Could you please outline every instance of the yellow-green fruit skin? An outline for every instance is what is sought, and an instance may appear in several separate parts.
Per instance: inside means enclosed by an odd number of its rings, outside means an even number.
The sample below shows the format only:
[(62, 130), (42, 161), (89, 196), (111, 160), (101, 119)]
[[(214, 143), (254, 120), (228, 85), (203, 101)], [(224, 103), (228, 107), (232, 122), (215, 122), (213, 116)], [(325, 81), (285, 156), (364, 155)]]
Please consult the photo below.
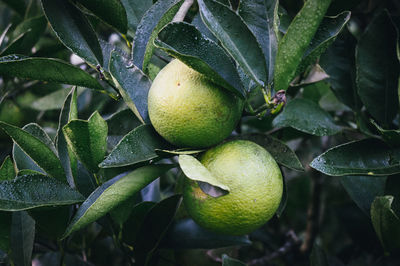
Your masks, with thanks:
[(197, 182), (186, 178), (183, 193), (183, 199), (185, 207), (192, 218), (201, 226), (214, 232), (232, 235), (241, 235), (249, 233), (266, 223), (274, 214), (279, 206), (282, 197), (283, 185), (282, 174), (277, 164), (271, 155), (262, 147), (252, 142), (243, 140), (238, 140), (224, 143), (212, 148), (202, 155), (200, 159), (201, 163), (220, 181), (231, 189), (228, 194), (220, 197), (212, 197), (202, 191)]
[(178, 60), (173, 60), (161, 70), (154, 80), (149, 92), (148, 99), (148, 109), (151, 122), (157, 132), (169, 142), (179, 147), (203, 148), (217, 144), (230, 135), (242, 115), (243, 102), (231, 93), (213, 83), (203, 75), (187, 66)]

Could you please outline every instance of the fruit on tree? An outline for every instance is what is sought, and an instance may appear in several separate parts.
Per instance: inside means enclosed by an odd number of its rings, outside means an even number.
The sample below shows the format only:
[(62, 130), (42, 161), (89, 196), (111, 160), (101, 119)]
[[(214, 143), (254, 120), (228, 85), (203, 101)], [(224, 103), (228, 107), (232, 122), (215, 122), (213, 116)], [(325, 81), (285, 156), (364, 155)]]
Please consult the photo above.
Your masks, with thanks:
[(190, 68), (180, 61), (175, 59), (168, 64), (159, 72), (150, 89), (148, 97), (148, 107), (150, 120), (156, 131), (164, 138), (171, 143), (179, 147), (203, 148), (217, 144), (230, 135), (240, 118), (242, 113), (243, 105), (241, 100), (228, 91), (215, 84), (202, 74)]
[(183, 190), (183, 199), (186, 209), (192, 218), (201, 226), (214, 232), (235, 235), (239, 235), (246, 234), (256, 229), (266, 223), (273, 215), (276, 211), (280, 203), (282, 195), (283, 187), (282, 175), (280, 169), (274, 159), (264, 148), (253, 142), (245, 140), (235, 140), (218, 145), (208, 150), (200, 157), (200, 161), (211, 173), (218, 181), (228, 186), (230, 190), (228, 194), (218, 197), (212, 197), (204, 192), (196, 181), (186, 178)]

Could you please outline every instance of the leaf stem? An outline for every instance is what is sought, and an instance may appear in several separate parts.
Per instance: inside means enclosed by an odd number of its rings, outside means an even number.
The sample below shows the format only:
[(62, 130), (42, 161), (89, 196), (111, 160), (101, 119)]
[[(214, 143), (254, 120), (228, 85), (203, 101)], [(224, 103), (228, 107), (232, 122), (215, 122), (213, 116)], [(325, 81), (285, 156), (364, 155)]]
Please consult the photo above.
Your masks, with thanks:
[(190, 8), (194, 2), (194, 0), (185, 0), (176, 14), (173, 19), (172, 22), (179, 22), (183, 21)]

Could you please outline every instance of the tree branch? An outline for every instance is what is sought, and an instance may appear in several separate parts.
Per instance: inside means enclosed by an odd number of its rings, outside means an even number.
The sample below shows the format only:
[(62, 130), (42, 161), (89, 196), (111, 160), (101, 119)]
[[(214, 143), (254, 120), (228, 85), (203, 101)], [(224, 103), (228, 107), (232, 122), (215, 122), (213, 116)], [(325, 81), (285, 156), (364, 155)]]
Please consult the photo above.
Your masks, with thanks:
[(194, 2), (194, 0), (185, 0), (183, 4), (182, 4), (180, 8), (173, 19), (172, 22), (179, 22), (183, 21), (187, 13)]

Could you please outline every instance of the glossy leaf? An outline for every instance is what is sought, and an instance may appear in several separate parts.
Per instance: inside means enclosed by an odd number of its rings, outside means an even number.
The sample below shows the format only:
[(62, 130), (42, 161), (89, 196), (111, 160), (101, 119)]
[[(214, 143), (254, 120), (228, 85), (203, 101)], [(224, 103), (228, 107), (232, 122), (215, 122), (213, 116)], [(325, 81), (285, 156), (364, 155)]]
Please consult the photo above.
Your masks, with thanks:
[(133, 64), (145, 72), (149, 63), (154, 50), (154, 45), (153, 43), (159, 31), (167, 24), (171, 22), (176, 13), (179, 9), (183, 2), (182, 0), (160, 0), (155, 3), (144, 15), (141, 20), (137, 28), (134, 39), (133, 44), (132, 56), (133, 60)]
[(84, 202), (77, 211), (66, 231), (63, 237), (65, 238), (73, 232), (78, 230), (88, 225), (103, 216), (135, 193), (139, 191), (148, 184), (170, 169), (173, 165), (149, 165), (137, 169), (124, 176), (118, 176), (106, 182), (96, 189)]
[(399, 217), (395, 214), (391, 207), (392, 203), (394, 199), (393, 196), (383, 196), (381, 197), (376, 197), (371, 206), (371, 219), (376, 233), (378, 237), (381, 242), (383, 247), (386, 252), (396, 251), (400, 248), (400, 244), (398, 236), (400, 236), (400, 221)]
[(66, 98), (70, 92), (71, 88), (67, 88), (63, 89), (57, 90), (38, 99), (34, 101), (31, 105), (32, 108), (39, 111), (44, 111), (61, 109)]
[(7, 252), (10, 248), (11, 225), (12, 213), (8, 212), (7, 212), (0, 212), (0, 250)]
[(286, 90), (291, 82), (295, 77), (297, 68), (310, 44), (330, 4), (331, 0), (307, 0), (303, 7), (292, 21), (286, 33), (279, 43), (275, 66), (274, 81), (274, 86), (276, 91), (281, 90)]
[(62, 181), (66, 180), (65, 174), (60, 162), (55, 151), (50, 148), (43, 142), (39, 139), (30, 133), (23, 130), (17, 127), (7, 124), (3, 122), (0, 122), (0, 126), (27, 155), (38, 165), (51, 176), (56, 178)]
[(0, 167), (0, 182), (6, 180), (13, 180), (16, 175), (16, 174), (13, 163), (10, 157), (11, 156), (7, 156), (2, 163)]
[(64, 169), (68, 183), (73, 187), (74, 179), (77, 178), (78, 171), (77, 170), (77, 159), (75, 155), (67, 144), (62, 128), (69, 122), (74, 119), (78, 119), (77, 100), (77, 88), (72, 88), (67, 96), (62, 99), (65, 99), (60, 113), (56, 139), (58, 155), (59, 155), (60, 161)]
[(97, 80), (81, 69), (58, 59), (33, 57), (28, 57), (17, 55), (10, 55), (0, 58), (0, 75), (8, 77), (17, 77), (19, 78), (36, 80), (75, 85), (91, 88), (99, 90), (103, 90), (103, 88)]
[(60, 206), (56, 207), (37, 208), (28, 210), (29, 215), (35, 220), (36, 224), (37, 231), (41, 234), (45, 235), (45, 236), (55, 240), (62, 236), (66, 228), (71, 217), (72, 206)]
[(110, 65), (110, 71), (116, 84), (118, 85), (118, 89), (123, 98), (125, 102), (128, 106), (143, 123), (149, 123), (148, 111), (147, 106), (147, 102), (148, 92), (151, 86), (151, 81), (140, 69), (135, 66), (127, 67), (128, 62), (125, 61), (117, 52), (113, 51), (111, 54)]
[(67, 184), (51, 177), (38, 174), (27, 175), (21, 176), (13, 180), (4, 181), (0, 182), (0, 210), (9, 211), (17, 211), (30, 209), (47, 206), (56, 206), (69, 205), (81, 202), (84, 200), (83, 196), (75, 190), (71, 189)]
[(325, 17), (322, 21), (315, 34), (309, 46), (305, 52), (302, 60), (297, 69), (296, 75), (304, 72), (308, 66), (316, 62), (317, 58), (324, 53), (327, 48), (332, 44), (335, 39), (343, 29), (350, 19), (351, 12), (344, 12), (334, 17)]
[(151, 7), (153, 3), (152, 0), (121, 0), (122, 3), (126, 11), (128, 23), (128, 28), (132, 30), (132, 31), (136, 31), (137, 27), (138, 26), (141, 19), (147, 10)]
[(225, 51), (214, 42), (208, 39), (192, 25), (182, 22), (173, 22), (164, 27), (159, 33), (157, 38), (154, 42), (156, 46), (162, 49), (169, 54), (177, 58), (184, 63), (195, 70), (205, 75), (215, 83), (231, 91), (241, 98), (245, 98), (245, 93), (241, 85), (240, 79), (233, 61), (225, 52)]
[(182, 201), (182, 195), (174, 195), (170, 197), (163, 200), (150, 209), (145, 218), (138, 232), (135, 242), (137, 247), (135, 251), (136, 255), (137, 263), (140, 265), (149, 265), (150, 260), (153, 253), (158, 247), (166, 232), (171, 224)]
[(210, 30), (218, 39), (231, 56), (235, 59), (245, 72), (257, 82), (263, 86), (267, 80), (267, 75), (266, 62), (261, 58), (265, 58), (256, 38), (243, 21), (236, 13), (226, 6), (211, 0), (199, 0), (198, 2), (201, 14), (202, 20)]
[(71, 120), (68, 124), (64, 126), (62, 130), (68, 145), (78, 158), (92, 173), (97, 173), (98, 169), (98, 164), (103, 160), (106, 153), (106, 142), (108, 129), (107, 124), (96, 110), (87, 121), (81, 120)]
[(384, 142), (378, 139), (365, 139), (363, 140), (351, 142), (334, 147), (330, 149), (313, 160), (310, 164), (311, 167), (325, 174), (333, 176), (360, 175), (377, 175), (382, 176), (400, 173), (400, 149), (387, 146)]
[(141, 162), (150, 160), (159, 156), (155, 153), (155, 149), (162, 149), (168, 145), (155, 131), (151, 126), (147, 125), (143, 125), (136, 128), (123, 137), (121, 141), (118, 144), (107, 157), (104, 161), (101, 162), (99, 166), (102, 168), (118, 167), (130, 165)]
[(240, 261), (236, 259), (234, 259), (225, 254), (223, 254), (222, 257), (222, 266), (243, 266), (247, 265), (245, 263)]
[(277, 37), (275, 33), (274, 26), (275, 18), (277, 15), (278, 1), (276, 0), (271, 1), (267, 0), (247, 0), (241, 1), (238, 10), (239, 14), (256, 38), (262, 50), (265, 57), (266, 66), (268, 73), (268, 81), (272, 81), (273, 77), (275, 61), (278, 46)]
[(69, 49), (93, 66), (99, 65), (103, 66), (103, 55), (97, 36), (88, 20), (81, 11), (67, 0), (41, 0), (44, 12), (53, 30), (62, 43)]
[(279, 140), (269, 135), (263, 134), (254, 133), (249, 135), (243, 135), (238, 138), (252, 141), (265, 148), (274, 158), (277, 162), (282, 165), (293, 170), (300, 171), (304, 171), (304, 168), (294, 151), (289, 148), (286, 144)]
[(202, 20), (201, 17), (200, 13), (197, 13), (194, 17), (191, 23), (207, 38), (215, 42), (218, 42), (218, 40), (213, 34), (207, 27)]
[(324, 70), (329, 76), (327, 80), (330, 84), (333, 91), (339, 100), (354, 110), (358, 110), (360, 107), (360, 100), (355, 87), (355, 53), (356, 39), (346, 30), (344, 30), (327, 50), (320, 58), (319, 63)]
[(197, 154), (205, 150), (193, 150), (184, 148), (182, 149), (169, 150), (161, 149), (155, 149), (156, 154), (160, 155), (161, 156), (170, 157), (176, 155), (190, 155)]
[(249, 245), (252, 243), (247, 236), (235, 236), (223, 235), (211, 232), (203, 228), (198, 225), (191, 219), (188, 218), (186, 219), (179, 220), (172, 224), (165, 237), (160, 245), (162, 248), (175, 249), (212, 249), (226, 247), (230, 246)]
[(222, 190), (226, 193), (230, 191), (228, 184), (224, 184), (219, 181), (203, 164), (194, 157), (189, 155), (179, 155), (179, 164), (186, 177), (192, 180), (207, 183)]
[(122, 4), (119, 0), (78, 0), (79, 3), (90, 11), (102, 20), (124, 34), (127, 32), (127, 25), (128, 21), (124, 6)]
[(11, 236), (11, 247), (12, 251), (11, 253), (11, 257), (15, 265), (28, 266), (32, 265), (32, 260), (31, 258), (33, 249), (35, 234), (35, 222), (26, 212), (22, 211), (13, 213), (12, 217)]
[(357, 74), (356, 81), (359, 95), (368, 112), (376, 119), (381, 122), (386, 124), (390, 123), (398, 112), (399, 105), (398, 92), (399, 64), (396, 52), (397, 32), (388, 12), (385, 10), (379, 13), (370, 23), (361, 37), (357, 45), (356, 52), (356, 66)]
[(392, 146), (399, 147), (400, 145), (400, 130), (386, 130), (379, 126), (376, 122), (372, 120), (371, 122), (376, 128), (378, 130), (382, 137), (385, 142)]
[(377, 196), (383, 196), (385, 188), (387, 177), (383, 176), (382, 177), (366, 176), (344, 176), (339, 179), (341, 183), (357, 206), (368, 215), (370, 214), (370, 208), (373, 201)]
[(282, 113), (277, 116), (273, 121), (273, 125), (276, 127), (291, 127), (303, 132), (314, 135), (319, 136), (334, 135), (341, 131), (341, 127), (335, 124), (333, 119), (330, 114), (323, 110), (315, 103), (309, 100), (305, 99), (296, 98), (289, 102), (285, 107)]

